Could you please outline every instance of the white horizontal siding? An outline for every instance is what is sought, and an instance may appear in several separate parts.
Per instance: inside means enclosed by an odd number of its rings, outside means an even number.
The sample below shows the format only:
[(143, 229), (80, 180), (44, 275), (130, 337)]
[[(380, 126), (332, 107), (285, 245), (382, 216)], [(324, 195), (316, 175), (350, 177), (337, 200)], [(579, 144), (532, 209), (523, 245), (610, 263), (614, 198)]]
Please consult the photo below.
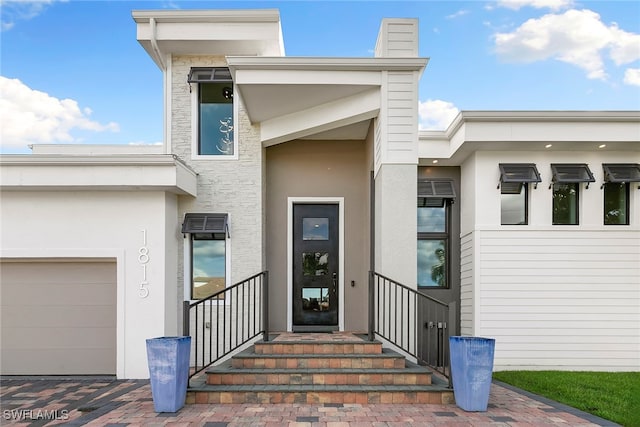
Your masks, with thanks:
[(417, 54), (417, 22), (390, 22), (387, 27), (386, 34), (386, 49), (385, 56), (398, 57), (415, 57)]
[(376, 168), (385, 163), (411, 163), (417, 160), (417, 108), (418, 104), (416, 88), (417, 82), (414, 72), (389, 71), (384, 73), (385, 79), (381, 98), (383, 106), (376, 130)]
[[(636, 230), (607, 230), (597, 231), (576, 229), (575, 231), (555, 230), (483, 230), (475, 233), (479, 239), (479, 275), (476, 285), (479, 311), (476, 315), (476, 332), (480, 335), (496, 338), (496, 369), (558, 369), (623, 370), (640, 370), (640, 233)], [(465, 250), (463, 245), (463, 266), (465, 261)]]

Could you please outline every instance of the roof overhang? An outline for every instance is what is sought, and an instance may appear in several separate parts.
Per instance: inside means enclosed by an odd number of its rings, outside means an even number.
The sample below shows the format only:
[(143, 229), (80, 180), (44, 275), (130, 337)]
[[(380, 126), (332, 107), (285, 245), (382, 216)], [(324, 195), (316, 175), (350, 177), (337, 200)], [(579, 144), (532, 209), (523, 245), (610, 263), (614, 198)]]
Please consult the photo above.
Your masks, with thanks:
[(32, 155), (10, 155), (0, 156), (0, 190), (5, 191), (102, 191), (161, 191), (183, 195), (197, 196), (197, 174), (179, 159), (172, 155), (115, 155), (111, 154), (93, 155), (76, 155), (34, 154)]
[(161, 70), (166, 68), (165, 59), (167, 55), (261, 55), (276, 56), (285, 55), (279, 13), (277, 9), (263, 9), (261, 10), (155, 10), (133, 11), (132, 16), (137, 25), (137, 39)]
[(369, 120), (377, 116), (380, 109), (380, 89), (383, 84), (383, 71), (411, 71), (421, 74), (427, 63), (427, 58), (337, 58), (315, 57), (311, 58), (291, 57), (226, 57), (236, 87), (251, 122), (261, 124), (261, 137), (263, 144), (267, 146), (293, 139), (318, 138), (319, 134), (347, 139), (360, 139), (365, 138)]
[(419, 154), (420, 164), (430, 164), (437, 159), (440, 166), (458, 166), (472, 153), (478, 150), (493, 151), (543, 151), (551, 149), (557, 151), (597, 150), (600, 144), (606, 144), (607, 151), (640, 151), (640, 111), (462, 111), (453, 121), (446, 131), (420, 131), (419, 136)]

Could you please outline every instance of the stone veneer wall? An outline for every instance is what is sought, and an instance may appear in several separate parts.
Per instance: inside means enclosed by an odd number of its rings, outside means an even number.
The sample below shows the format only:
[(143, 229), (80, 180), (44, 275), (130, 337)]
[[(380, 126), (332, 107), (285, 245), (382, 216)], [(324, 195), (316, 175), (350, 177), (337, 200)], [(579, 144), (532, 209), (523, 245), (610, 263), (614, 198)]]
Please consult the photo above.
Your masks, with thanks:
[[(171, 71), (172, 92), (171, 97), (171, 153), (177, 155), (198, 173), (197, 198), (179, 197), (178, 210), (180, 225), (186, 212), (213, 213), (229, 213), (229, 221), (231, 249), (229, 254), (231, 261), (231, 270), (227, 272), (228, 284), (233, 284), (263, 270), (263, 192), (262, 188), (264, 155), (260, 140), (259, 127), (251, 124), (246, 113), (238, 92), (235, 92), (234, 100), (239, 106), (235, 130), (239, 133), (238, 158), (229, 160), (211, 159), (192, 159), (191, 146), (192, 133), (191, 124), (192, 105), (187, 77), (192, 66), (226, 66), (225, 58), (220, 56), (177, 56), (172, 58)], [(184, 295), (184, 247), (180, 244), (178, 258), (178, 296)]]

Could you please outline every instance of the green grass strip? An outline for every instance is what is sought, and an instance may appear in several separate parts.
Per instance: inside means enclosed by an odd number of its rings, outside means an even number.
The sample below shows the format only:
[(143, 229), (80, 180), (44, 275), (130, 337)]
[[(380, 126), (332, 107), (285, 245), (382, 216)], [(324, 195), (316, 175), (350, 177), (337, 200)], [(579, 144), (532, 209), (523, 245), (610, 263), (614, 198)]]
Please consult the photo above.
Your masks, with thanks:
[(497, 380), (600, 417), (617, 423), (627, 427), (640, 427), (640, 372), (579, 372), (557, 371), (502, 371), (493, 373), (493, 378)]

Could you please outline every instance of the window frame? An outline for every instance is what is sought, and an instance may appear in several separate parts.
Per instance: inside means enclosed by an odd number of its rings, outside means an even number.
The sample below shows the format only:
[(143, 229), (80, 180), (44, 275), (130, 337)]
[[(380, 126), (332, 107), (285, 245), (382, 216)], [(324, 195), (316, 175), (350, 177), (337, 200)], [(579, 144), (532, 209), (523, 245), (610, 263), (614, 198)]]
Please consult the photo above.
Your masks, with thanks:
[[(589, 188), (590, 183), (595, 182), (594, 176), (587, 163), (550, 163), (552, 173), (552, 177), (549, 188), (553, 189), (552, 198), (552, 225), (567, 225), (571, 226), (580, 225), (580, 203), (581, 183), (586, 183), (585, 189)], [(574, 185), (576, 194), (575, 201), (575, 223), (557, 223), (555, 220), (555, 204), (556, 185)]]
[[(552, 201), (552, 225), (569, 226), (575, 226), (580, 225), (580, 182), (562, 182), (560, 183), (552, 183), (553, 188)], [(575, 219), (575, 223), (557, 223), (555, 220), (555, 214), (554, 216), (555, 208), (555, 200), (556, 185), (571, 185), (575, 186), (576, 197), (575, 198), (575, 212), (576, 210)]]
[[(603, 183), (602, 188), (603, 186), (603, 226), (626, 226), (630, 225), (630, 215), (631, 211), (630, 206), (630, 194), (631, 182), (623, 182), (609, 181)], [(625, 186), (624, 192), (625, 192), (625, 223), (606, 223), (606, 203), (607, 185), (614, 184), (620, 185), (621, 184)]]
[[(191, 160), (197, 160), (220, 161), (237, 160), (239, 157), (238, 149), (239, 141), (238, 112), (239, 111), (238, 92), (233, 80), (192, 79), (191, 77), (195, 71), (210, 69), (223, 69), (228, 67), (192, 67), (189, 76), (188, 83), (190, 87), (191, 97)], [(229, 83), (233, 90), (233, 102), (232, 100), (234, 129), (233, 136), (233, 154), (200, 154), (200, 90), (201, 84), (207, 84), (209, 83)]]
[[(502, 210), (503, 204), (503, 195), (512, 195), (516, 193), (504, 192), (504, 188), (505, 187), (501, 186), (500, 203), (501, 212), (500, 213), (500, 224), (504, 226), (517, 226), (528, 225), (529, 217), (529, 183), (521, 183), (520, 190), (524, 189), (524, 223), (505, 223), (503, 220)], [(519, 195), (521, 193), (517, 193)]]
[[(184, 236), (183, 249), (184, 249), (183, 264), (183, 269), (184, 273), (183, 280), (184, 301), (196, 302), (202, 300), (193, 297), (193, 243), (195, 234), (208, 234), (215, 235), (221, 238), (215, 240), (225, 240), (225, 258), (224, 262), (225, 274), (225, 279), (224, 284), (227, 289), (232, 282), (231, 273), (231, 240), (229, 230), (229, 214), (214, 214), (186, 213), (182, 226), (182, 232)], [(205, 217), (217, 220), (214, 227), (207, 227), (207, 220), (203, 224), (202, 228), (195, 227), (188, 221), (193, 218), (201, 219)], [(228, 299), (213, 299), (207, 302), (212, 305), (223, 304), (229, 304)]]
[[(417, 287), (424, 290), (451, 289), (451, 243), (450, 239), (451, 231), (451, 206), (455, 201), (456, 195), (453, 180), (449, 179), (420, 179), (418, 182), (418, 193), (416, 209), (423, 208), (444, 208), (445, 212), (445, 224), (444, 231), (428, 232), (417, 232), (417, 242), (426, 240), (429, 241), (444, 241), (445, 260), (444, 277), (444, 286), (431, 286), (421, 285), (416, 276)], [(416, 259), (416, 266), (420, 260)]]
[[(508, 226), (515, 225), (528, 225), (529, 215), (529, 184), (533, 183), (535, 188), (542, 181), (538, 170), (536, 164), (532, 163), (499, 163), (500, 179), (498, 187), (501, 191), (501, 207), (500, 224)], [(524, 187), (524, 223), (508, 224), (504, 223), (502, 215), (503, 195), (508, 194), (521, 194)], [(518, 193), (514, 192), (514, 185), (518, 185)]]
[[(626, 225), (631, 225), (631, 184), (640, 182), (640, 164), (636, 163), (602, 163), (604, 178), (601, 188), (604, 189), (603, 196), (603, 225), (607, 226)], [(607, 184), (625, 184), (625, 199), (626, 203), (625, 210), (626, 219), (625, 223), (619, 224), (610, 224), (606, 223), (606, 194)]]

